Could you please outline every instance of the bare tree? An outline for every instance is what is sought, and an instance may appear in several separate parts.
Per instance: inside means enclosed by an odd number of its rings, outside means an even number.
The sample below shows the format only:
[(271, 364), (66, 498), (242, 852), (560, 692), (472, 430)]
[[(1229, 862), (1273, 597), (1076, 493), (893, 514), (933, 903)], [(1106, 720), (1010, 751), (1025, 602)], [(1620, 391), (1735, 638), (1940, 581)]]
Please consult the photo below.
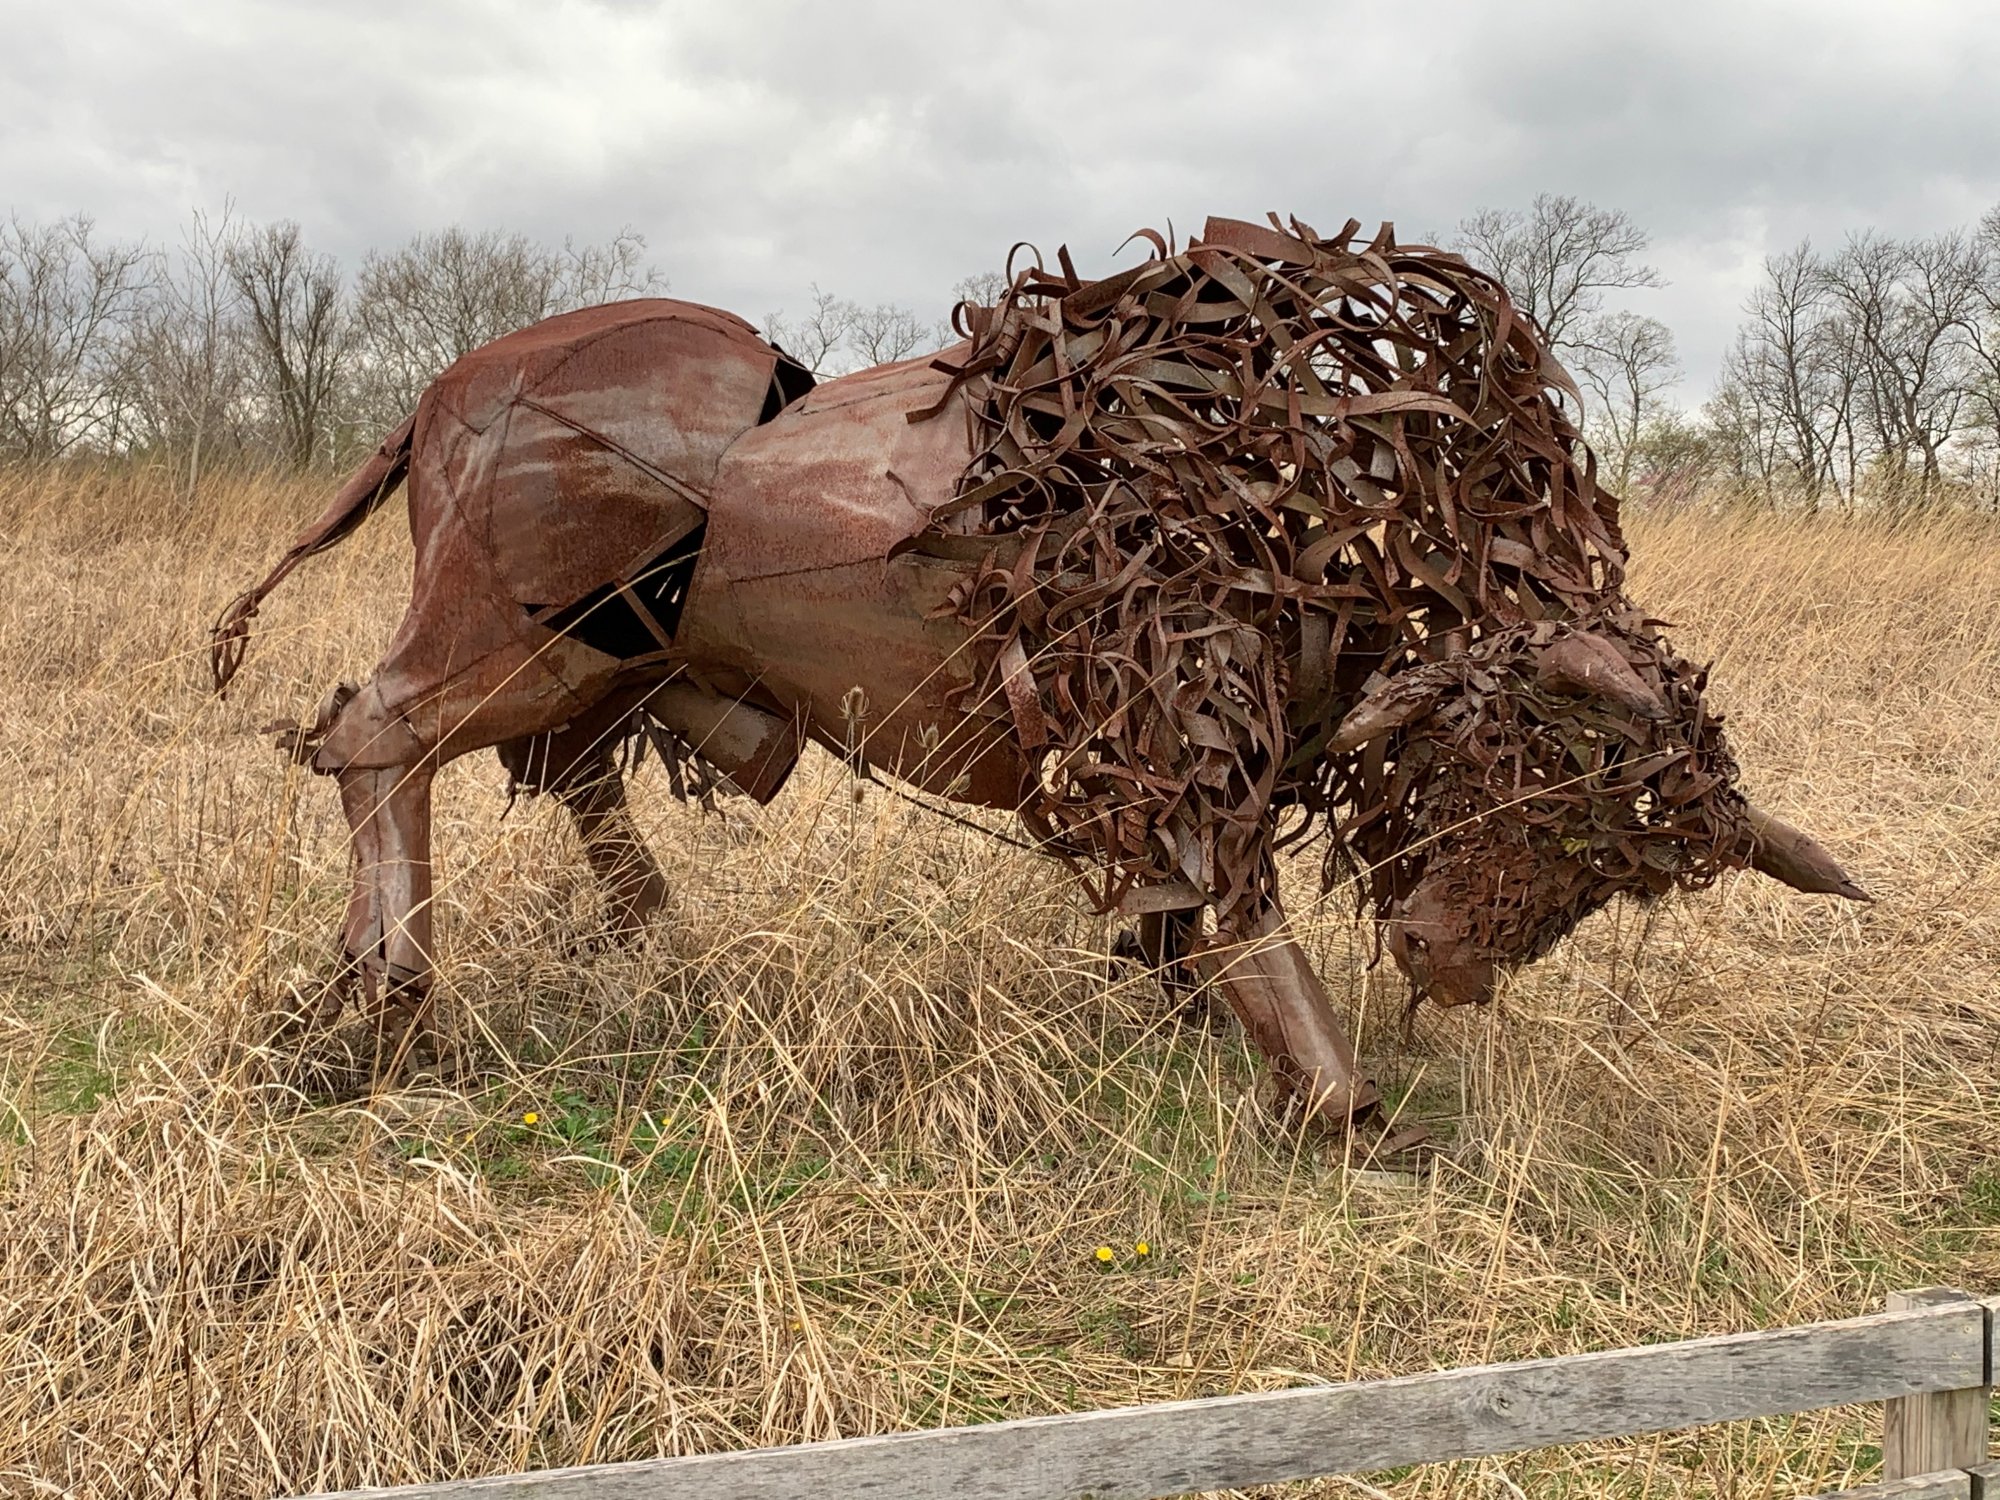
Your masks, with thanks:
[(40, 227), (15, 218), (0, 230), (0, 452), (27, 461), (47, 461), (82, 443), (110, 440), (123, 413), (130, 327), (143, 293), (148, 262), (143, 246), (94, 243), (92, 221), (82, 214)]
[(1977, 257), (1975, 268), (1975, 313), (1969, 324), (1968, 359), (1971, 373), (1967, 393), (1972, 427), (1982, 437), (1991, 504), (2000, 509), (2000, 206), (1985, 215), (1972, 246)]
[(1590, 424), (1593, 441), (1609, 472), (1606, 477), (1614, 491), (1622, 494), (1629, 488), (1640, 443), (1648, 425), (1661, 414), (1661, 396), (1680, 379), (1681, 370), (1670, 330), (1657, 320), (1628, 312), (1600, 316), (1591, 321), (1574, 361), (1583, 386), (1596, 397), (1597, 410)]
[(138, 316), (133, 340), (132, 405), (138, 440), (171, 460), (183, 475), (186, 493), (192, 494), (204, 470), (231, 435), (232, 416), (249, 380), (249, 353), (243, 337), (242, 300), (232, 269), (231, 253), (241, 234), (226, 203), (218, 220), (196, 212), (184, 234), (178, 255), (159, 255), (150, 293)]
[(1871, 231), (1855, 236), (1825, 270), (1826, 286), (1850, 323), (1861, 361), (1860, 387), (1872, 437), (1896, 493), (1902, 496), (1914, 458), (1922, 493), (1934, 492), (1942, 475), (1942, 452), (1956, 433), (1972, 376), (1981, 271), (1980, 249), (1970, 237), (1957, 231), (1901, 242)]
[(1010, 287), (1004, 272), (990, 269), (964, 278), (954, 284), (952, 291), (954, 302), (967, 302), (981, 306), (994, 306)]
[(789, 319), (779, 312), (766, 315), (765, 330), (767, 339), (816, 375), (824, 377), (841, 373), (845, 366), (843, 354), (856, 306), (820, 289), (816, 283), (811, 287), (812, 309), (797, 319)]
[(286, 220), (250, 233), (230, 248), (229, 266), (246, 314), (261, 392), (276, 423), (280, 449), (294, 466), (303, 469), (331, 444), (336, 395), (358, 332), (347, 308), (337, 267), (331, 257), (308, 251), (298, 224)]
[(521, 234), (475, 233), (454, 227), (432, 234), (419, 234), (395, 252), (367, 255), (357, 276), (356, 311), (363, 339), (361, 370), (376, 425), (393, 422), (412, 409), (424, 388), (450, 363), (493, 339), (557, 313), (629, 297), (660, 294), (668, 284), (658, 269), (644, 262), (645, 239), (629, 227), (602, 245), (547, 247)]
[(850, 306), (848, 317), (847, 346), (853, 358), (863, 366), (892, 362), (938, 347), (935, 329), (924, 324), (913, 313), (897, 304), (885, 303), (870, 307)]
[(1764, 262), (1764, 278), (1745, 306), (1749, 316), (1725, 360), (1725, 377), (1752, 397), (1770, 423), (1770, 464), (1763, 480), (1795, 492), (1811, 507), (1838, 482), (1842, 468), (1850, 491), (1860, 457), (1853, 413), (1861, 368), (1851, 326), (1832, 295), (1825, 263), (1804, 243)]
[(1461, 221), (1451, 247), (1500, 280), (1518, 305), (1533, 318), (1559, 353), (1585, 342), (1587, 324), (1600, 312), (1608, 291), (1664, 286), (1659, 273), (1639, 260), (1650, 239), (1623, 211), (1601, 208), (1567, 195), (1537, 195), (1527, 210), (1485, 209)]
[(1502, 282), (1517, 306), (1538, 324), (1553, 350), (1568, 364), (1591, 399), (1583, 416), (1617, 489), (1629, 487), (1640, 435), (1680, 373), (1671, 333), (1656, 320), (1627, 311), (1605, 311), (1607, 293), (1664, 286), (1658, 272), (1640, 259), (1650, 239), (1623, 211), (1603, 208), (1566, 195), (1540, 194), (1524, 210), (1487, 208), (1461, 221), (1449, 246)]
[(546, 315), (635, 297), (662, 296), (669, 288), (668, 279), (658, 267), (645, 262), (646, 240), (639, 231), (628, 225), (602, 244), (578, 246), (566, 236), (561, 250), (552, 256), (556, 266), (554, 293)]

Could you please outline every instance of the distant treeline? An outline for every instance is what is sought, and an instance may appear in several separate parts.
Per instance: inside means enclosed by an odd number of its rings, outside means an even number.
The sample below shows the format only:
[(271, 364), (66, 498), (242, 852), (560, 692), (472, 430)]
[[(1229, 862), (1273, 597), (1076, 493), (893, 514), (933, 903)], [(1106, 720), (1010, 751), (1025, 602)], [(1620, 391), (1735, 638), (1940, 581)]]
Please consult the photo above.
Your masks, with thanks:
[[(599, 244), (549, 246), (520, 234), (451, 228), (365, 255), (351, 273), (310, 246), (296, 223), (249, 224), (229, 214), (195, 216), (175, 246), (104, 242), (87, 217), (0, 225), (0, 461), (37, 463), (80, 454), (120, 455), (166, 466), (189, 489), (218, 464), (249, 462), (304, 468), (345, 463), (406, 414), (426, 384), (456, 357), (508, 331), (564, 310), (668, 288), (632, 229)], [(1814, 505), (1868, 498), (1909, 505), (1949, 495), (2000, 507), (2000, 208), (1975, 227), (1906, 241), (1865, 230), (1829, 254), (1805, 245), (1768, 259), (1711, 397), (1693, 412), (1667, 399), (1681, 374), (1670, 329), (1626, 304), (1663, 281), (1644, 260), (1649, 236), (1622, 212), (1546, 194), (1524, 209), (1489, 209), (1466, 218), (1443, 241), (1498, 276), (1541, 327), (1583, 390), (1585, 422), (1612, 487), (1668, 500), (1715, 492)], [(767, 332), (823, 374), (921, 353), (950, 341), (949, 326), (896, 303), (863, 306), (817, 288), (802, 315), (768, 314)], [(1003, 283), (992, 271), (962, 280), (943, 301), (993, 299)]]
[[(190, 488), (216, 466), (248, 462), (301, 469), (346, 463), (407, 414), (426, 385), (457, 357), (505, 333), (559, 312), (611, 300), (665, 293), (668, 279), (647, 260), (644, 237), (629, 229), (600, 244), (550, 246), (520, 234), (450, 228), (365, 257), (351, 274), (309, 245), (297, 223), (252, 225), (228, 215), (194, 217), (177, 246), (104, 242), (86, 215), (39, 225), (15, 218), (0, 227), (0, 461), (38, 463), (79, 455), (120, 455), (168, 465)], [(766, 320), (792, 351), (826, 373), (939, 347), (948, 331), (894, 304), (864, 307), (815, 290), (805, 316)], [(957, 294), (992, 290), (989, 278), (973, 278)]]
[(1524, 210), (1488, 210), (1463, 221), (1447, 243), (1502, 278), (1518, 302), (1537, 319), (1585, 392), (1587, 426), (1613, 488), (1671, 500), (1707, 493), (1817, 505), (1868, 500), (1901, 506), (1950, 497), (2000, 509), (2000, 207), (1975, 227), (1907, 240), (1870, 230), (1853, 233), (1838, 251), (1819, 253), (1808, 243), (1766, 259), (1712, 393), (1697, 411), (1686, 411), (1665, 398), (1681, 376), (1671, 332), (1656, 319), (1605, 303), (1613, 295), (1664, 285), (1642, 258), (1649, 238), (1622, 213), (1546, 194)]

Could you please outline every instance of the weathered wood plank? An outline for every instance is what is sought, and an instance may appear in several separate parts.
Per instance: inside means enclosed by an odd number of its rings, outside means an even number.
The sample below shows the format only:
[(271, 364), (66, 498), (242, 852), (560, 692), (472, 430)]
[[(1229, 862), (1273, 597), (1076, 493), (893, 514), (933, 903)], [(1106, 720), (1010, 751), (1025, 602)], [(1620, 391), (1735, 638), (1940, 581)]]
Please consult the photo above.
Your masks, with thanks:
[[(1971, 1500), (2000, 1500), (2000, 1462), (1992, 1462), (1976, 1466), (1967, 1471), (1971, 1486)], [(1995, 1306), (1989, 1302), (1989, 1307)]]
[(1827, 1324), (1396, 1378), (743, 1452), (559, 1470), (346, 1495), (392, 1495), (411, 1500), (718, 1500), (883, 1500), (935, 1495), (955, 1500), (1129, 1500), (1462, 1458), (1964, 1387), (1985, 1374), (1984, 1310), (1974, 1304), (1917, 1308)]
[[(1945, 1470), (1961, 1470), (1983, 1463), (1988, 1456), (1989, 1371), (1984, 1357), (1980, 1369), (1965, 1388), (1915, 1394), (1886, 1401), (1883, 1413), (1883, 1471), (1886, 1479), (1926, 1475)], [(1891, 1293), (1887, 1302), (1891, 1311), (1924, 1308), (1970, 1307), (1980, 1310), (1983, 1344), (1986, 1306), (1964, 1292), (1946, 1287)]]
[(1962, 1469), (1887, 1481), (1813, 1496), (1810, 1500), (1978, 1500), (1972, 1491), (1972, 1477)]

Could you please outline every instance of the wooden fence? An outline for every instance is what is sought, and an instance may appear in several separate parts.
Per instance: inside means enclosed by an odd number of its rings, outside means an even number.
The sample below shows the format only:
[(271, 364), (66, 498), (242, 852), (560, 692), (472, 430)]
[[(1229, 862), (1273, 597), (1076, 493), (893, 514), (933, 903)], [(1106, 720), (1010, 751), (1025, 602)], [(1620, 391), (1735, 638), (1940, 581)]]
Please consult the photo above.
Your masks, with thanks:
[(360, 1500), (361, 1496), (446, 1500), (1041, 1500), (1134, 1500), (1460, 1459), (1866, 1402), (1883, 1401), (1884, 1482), (1838, 1493), (1846, 1500), (2000, 1500), (2000, 1465), (1987, 1459), (1999, 1300), (1934, 1289), (1892, 1295), (1884, 1313), (1838, 1322), (1379, 1380), (1187, 1401), (770, 1449), (574, 1468), (319, 1497), (314, 1500)]

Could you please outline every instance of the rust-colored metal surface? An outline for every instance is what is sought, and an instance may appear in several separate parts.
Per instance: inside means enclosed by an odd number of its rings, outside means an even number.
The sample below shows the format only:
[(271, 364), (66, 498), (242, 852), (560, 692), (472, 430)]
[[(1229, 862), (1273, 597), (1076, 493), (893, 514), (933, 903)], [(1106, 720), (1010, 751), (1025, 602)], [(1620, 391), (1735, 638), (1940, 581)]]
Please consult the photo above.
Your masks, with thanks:
[(423, 402), (429, 442), (440, 449), (441, 471), (460, 515), (484, 536), (498, 580), (521, 605), (566, 605), (612, 578), (624, 578), (701, 524), (716, 470), (727, 447), (755, 422), (770, 388), (775, 355), (744, 321), (713, 310), (662, 299), (585, 308), (508, 336), (460, 360), (432, 388)]
[(427, 390), (413, 418), (347, 486), (268, 578), (227, 610), (216, 631), (215, 672), (219, 688), (235, 673), (256, 607), (297, 562), (346, 536), (407, 474), (416, 564), (411, 606), (375, 677), (338, 724), (322, 725), (321, 766), (402, 764), (419, 751), (471, 749), (512, 737), (521, 719), (582, 715), (613, 687), (619, 660), (535, 623), (533, 613), (571, 604), (602, 585), (629, 581), (662, 552), (700, 526), (721, 454), (765, 412), (779, 355), (742, 320), (716, 310), (665, 299), (645, 298), (558, 316), (492, 343), (458, 361)]
[(452, 756), (496, 745), (517, 789), (552, 792), (569, 808), (622, 931), (660, 906), (665, 890), (626, 813), (620, 777), (647, 744), (662, 752), (677, 792), (704, 800), (727, 778), (762, 802), (777, 794), (806, 740), (952, 800), (1019, 810), (1046, 847), (1090, 876), (1101, 904), (1142, 917), (1139, 950), (1178, 986), (1198, 972), (1224, 996), (1305, 1110), (1344, 1121), (1376, 1100), (1337, 1016), (1286, 922), (1275, 874), (1280, 848), (1324, 835), (1326, 884), (1348, 873), (1417, 995), (1472, 1002), (1619, 891), (1649, 896), (1747, 864), (1804, 890), (1863, 896), (1817, 843), (1745, 803), (1703, 680), (1624, 594), (1624, 540), (1572, 419), (1570, 382), (1496, 282), (1439, 250), (1273, 223), (1210, 222), (1200, 240), (1101, 281), (1030, 268), (993, 308), (961, 308), (966, 341), (939, 356), (862, 372), (818, 386), (737, 318), (671, 301), (625, 303), (559, 318), (499, 341), (453, 366), (265, 579), (217, 622), (213, 662), (218, 689), (237, 671), (258, 605), (294, 566), (348, 534), (407, 474), (418, 567), (410, 610), (373, 679), (337, 689), (312, 725), (273, 725), (284, 749), (339, 779), (356, 861), (344, 943), (350, 967), (395, 1017), (399, 1050), (428, 1016), (430, 777)]
[(926, 359), (893, 364), (823, 384), (733, 446), (718, 471), (709, 527), (684, 618), (682, 646), (704, 669), (731, 668), (762, 700), (797, 716), (810, 735), (834, 752), (961, 801), (1012, 809), (1022, 801), (1026, 768), (1003, 705), (969, 699), (975, 668), (971, 637), (951, 617), (953, 591), (963, 585), (967, 563), (917, 552), (911, 543), (935, 523), (934, 508), (953, 493), (973, 453), (970, 414), (962, 398), (949, 394), (953, 378)]

